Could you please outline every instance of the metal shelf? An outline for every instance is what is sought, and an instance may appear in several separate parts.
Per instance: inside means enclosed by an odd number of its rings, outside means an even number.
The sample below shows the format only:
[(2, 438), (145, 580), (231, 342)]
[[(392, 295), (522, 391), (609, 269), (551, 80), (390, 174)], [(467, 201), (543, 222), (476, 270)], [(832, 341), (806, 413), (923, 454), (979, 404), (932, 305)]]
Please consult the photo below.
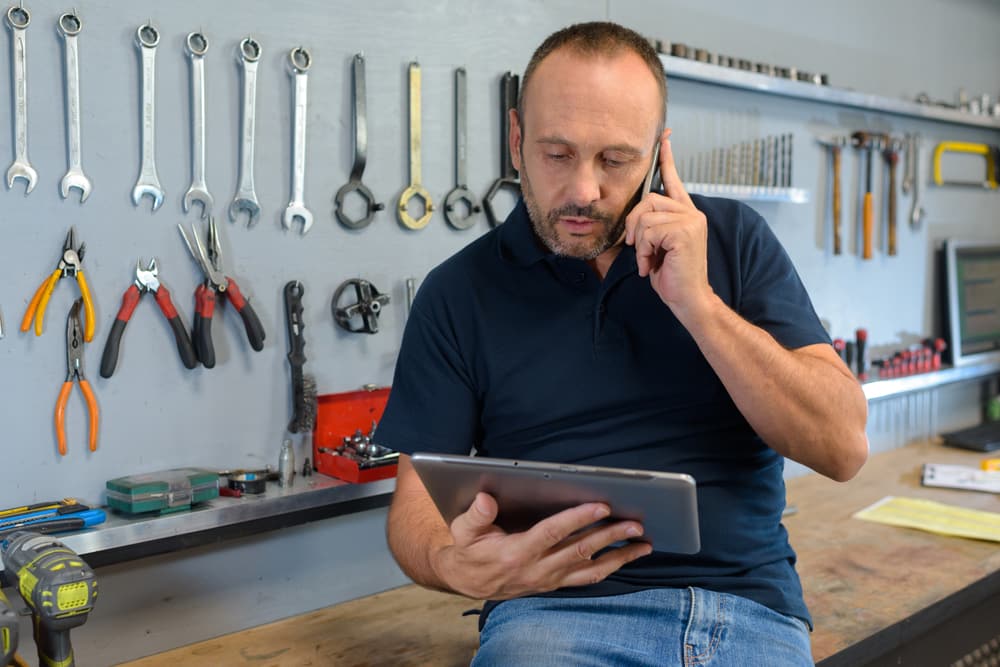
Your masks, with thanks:
[(890, 98), (843, 89), (776, 77), (760, 73), (726, 67), (668, 55), (659, 55), (667, 73), (668, 82), (672, 77), (818, 102), (970, 126), (1000, 129), (1000, 118), (973, 114), (955, 109), (920, 104), (907, 100)]
[(809, 191), (798, 188), (791, 188), (760, 186), (751, 186), (705, 183), (685, 183), (685, 188), (688, 192), (710, 196), (722, 196), (745, 201), (765, 201), (799, 203), (807, 203), (809, 199)]
[(867, 382), (862, 385), (866, 398), (870, 401), (889, 398), (914, 392), (932, 389), (949, 384), (986, 378), (1000, 373), (1000, 361), (994, 361), (948, 368), (937, 371), (885, 380), (875, 380)]

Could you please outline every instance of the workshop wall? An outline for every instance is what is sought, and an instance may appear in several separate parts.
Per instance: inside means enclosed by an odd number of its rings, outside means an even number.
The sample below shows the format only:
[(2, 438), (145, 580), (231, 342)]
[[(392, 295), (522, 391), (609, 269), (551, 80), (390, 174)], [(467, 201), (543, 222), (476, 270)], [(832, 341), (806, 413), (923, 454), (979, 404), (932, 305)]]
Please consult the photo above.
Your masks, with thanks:
[[(7, 269), (0, 293), (7, 336), (0, 343), (0, 361), (8, 382), (0, 507), (65, 495), (101, 500), (105, 479), (183, 465), (246, 467), (275, 464), (290, 409), (281, 287), (291, 278), (303, 281), (308, 364), (322, 394), (389, 382), (405, 320), (404, 280), (416, 278), (487, 230), (485, 218), (464, 232), (448, 228), (441, 214), (443, 196), (454, 186), (453, 69), (464, 64), (468, 71), (469, 188), (481, 195), (499, 173), (499, 76), (506, 70), (521, 73), (533, 49), (551, 30), (576, 21), (610, 18), (657, 37), (760, 61), (828, 73), (834, 85), (887, 96), (953, 98), (960, 85), (972, 92), (1000, 92), (1000, 5), (989, 0), (849, 1), (819, 6), (781, 1), (703, 3), (692, 0), (625, 2), (512, 0), (504, 4), (450, 1), (338, 3), (304, 0), (295, 3), (94, 1), (79, 5), (83, 166), (95, 189), (85, 204), (57, 192), (66, 164), (62, 45), (54, 24), (65, 7), (33, 1), (27, 38), (29, 154), (39, 182), (27, 197), (21, 180), (0, 197), (5, 236), (0, 255)], [(672, 80), (669, 109), (675, 149), (681, 158), (735, 139), (791, 132), (796, 137), (792, 185), (810, 190), (810, 204), (756, 204), (786, 246), (833, 335), (846, 336), (866, 325), (876, 346), (922, 337), (934, 331), (932, 254), (937, 241), (948, 236), (999, 238), (995, 192), (935, 191), (927, 185), (929, 151), (938, 140), (997, 141), (1000, 133), (850, 110)], [(99, 570), (102, 600), (87, 625), (73, 635), (83, 664), (110, 664), (405, 583), (383, 544), (384, 510), (371, 512)], [(181, 198), (191, 182), (190, 77), (183, 39), (194, 29), (206, 34), (208, 179), (229, 271), (253, 302), (268, 335), (262, 352), (251, 351), (238, 318), (227, 306), (215, 318), (216, 369), (183, 369), (170, 331), (150, 296), (143, 299), (127, 328), (113, 379), (98, 377), (101, 351), (138, 257), (157, 257), (161, 277), (190, 328), (194, 289), (202, 278), (175, 226), (201, 222), (182, 211)], [(854, 230), (847, 234), (848, 255), (832, 256), (827, 208), (827, 158), (813, 137), (861, 128), (922, 134), (921, 175), (928, 219), (917, 231), (900, 222), (900, 256), (886, 257), (880, 240), (874, 261), (859, 260)], [(57, 454), (51, 413), (65, 372), (65, 317), (79, 290), (67, 279), (57, 286), (47, 310), (43, 337), (16, 330), (37, 284), (55, 267), (69, 226), (87, 246), (84, 268), (97, 306), (97, 333), (86, 353), (86, 369), (101, 408), (100, 448), (87, 452), (85, 405), (75, 390), (67, 414), (68, 456)], [(348, 178), (353, 152), (349, 62), (360, 51), (367, 60), (369, 155), (364, 181), (387, 207), (365, 230), (347, 230), (333, 217), (333, 195)], [(258, 77), (255, 181), (262, 212), (256, 227), (229, 223), (225, 213), (236, 189), (241, 85), (235, 54), (238, 41), (251, 33), (264, 47)], [(166, 195), (162, 209), (151, 213), (148, 197), (136, 208), (129, 198), (139, 172), (140, 71), (134, 31), (149, 18), (161, 33), (156, 66), (157, 169)], [(311, 50), (305, 202), (316, 218), (308, 235), (283, 231), (279, 221), (290, 194), (292, 88), (286, 52), (299, 44)], [(407, 64), (413, 59), (422, 64), (423, 181), (438, 207), (425, 230), (404, 230), (391, 211), (408, 181)], [(364, 277), (392, 297), (375, 336), (347, 334), (333, 326), (329, 297), (342, 280)], [(844, 221), (852, 230), (858, 179), (856, 155), (845, 150)], [(967, 395), (942, 399), (952, 420), (969, 419)], [(10, 74), (0, 77), (0, 109), (12, 109)], [(12, 124), (0, 128), (0, 144), (11, 148)], [(0, 58), (11, 58), (9, 41), (0, 40)]]

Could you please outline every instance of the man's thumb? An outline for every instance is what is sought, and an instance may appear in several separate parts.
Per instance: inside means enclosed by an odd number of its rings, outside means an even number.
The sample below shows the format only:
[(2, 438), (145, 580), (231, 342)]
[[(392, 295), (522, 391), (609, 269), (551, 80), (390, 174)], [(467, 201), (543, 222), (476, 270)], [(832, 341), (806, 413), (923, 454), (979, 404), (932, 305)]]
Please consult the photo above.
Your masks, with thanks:
[(468, 510), (456, 518), (452, 526), (453, 532), (467, 538), (473, 538), (485, 532), (491, 528), (497, 516), (498, 508), (496, 501), (488, 494), (480, 492), (476, 496), (472, 504)]

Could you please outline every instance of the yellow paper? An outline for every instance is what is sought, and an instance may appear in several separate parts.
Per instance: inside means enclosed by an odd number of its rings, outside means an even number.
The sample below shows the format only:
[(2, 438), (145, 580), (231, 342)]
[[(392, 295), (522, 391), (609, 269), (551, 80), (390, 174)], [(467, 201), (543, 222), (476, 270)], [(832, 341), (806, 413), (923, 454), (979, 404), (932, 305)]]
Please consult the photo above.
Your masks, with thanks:
[(891, 525), (914, 528), (938, 534), (1000, 542), (1000, 513), (968, 509), (957, 506), (921, 499), (889, 496), (854, 514), (855, 518)]

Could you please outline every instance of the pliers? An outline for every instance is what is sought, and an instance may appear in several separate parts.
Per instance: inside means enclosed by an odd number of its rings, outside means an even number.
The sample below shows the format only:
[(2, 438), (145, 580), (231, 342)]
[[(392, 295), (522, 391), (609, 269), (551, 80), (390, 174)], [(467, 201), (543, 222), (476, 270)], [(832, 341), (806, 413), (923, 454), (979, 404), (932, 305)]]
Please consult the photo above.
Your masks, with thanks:
[(203, 245), (193, 222), (190, 238), (182, 225), (177, 225), (191, 255), (200, 266), (206, 278), (205, 282), (195, 290), (196, 308), (193, 329), (193, 342), (198, 359), (207, 369), (215, 366), (215, 355), (211, 332), (211, 327), (217, 295), (225, 296), (234, 307), (242, 318), (250, 345), (256, 351), (262, 350), (265, 333), (257, 314), (242, 294), (236, 282), (223, 273), (222, 251), (218, 239), (217, 227), (214, 218), (209, 217), (206, 249)]
[(101, 377), (110, 378), (116, 368), (121, 338), (125, 328), (143, 294), (152, 292), (161, 311), (168, 321), (173, 332), (181, 359), (186, 368), (193, 369), (197, 363), (194, 348), (179, 314), (171, 300), (169, 292), (158, 279), (158, 266), (154, 257), (144, 269), (142, 265), (142, 258), (136, 262), (135, 279), (123, 296), (122, 303), (107, 339), (102, 358), (100, 371)]
[(89, 448), (91, 452), (96, 451), (99, 419), (99, 409), (89, 382), (84, 378), (83, 365), (84, 336), (79, 314), (83, 299), (77, 299), (71, 309), (67, 319), (66, 339), (67, 347), (67, 375), (59, 394), (55, 409), (55, 425), (60, 455), (66, 456), (65, 413), (66, 406), (74, 381), (78, 382), (89, 409)]
[(71, 226), (65, 240), (61, 258), (56, 269), (37, 289), (24, 315), (20, 328), (22, 332), (27, 332), (33, 319), (36, 337), (42, 334), (45, 311), (56, 284), (62, 277), (71, 276), (76, 279), (80, 290), (86, 317), (86, 327), (84, 331), (84, 341), (89, 342), (93, 339), (95, 324), (94, 308), (89, 289), (81, 267), (85, 249), (85, 243), (76, 248), (74, 230)]

